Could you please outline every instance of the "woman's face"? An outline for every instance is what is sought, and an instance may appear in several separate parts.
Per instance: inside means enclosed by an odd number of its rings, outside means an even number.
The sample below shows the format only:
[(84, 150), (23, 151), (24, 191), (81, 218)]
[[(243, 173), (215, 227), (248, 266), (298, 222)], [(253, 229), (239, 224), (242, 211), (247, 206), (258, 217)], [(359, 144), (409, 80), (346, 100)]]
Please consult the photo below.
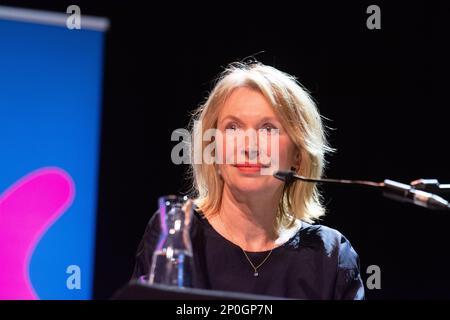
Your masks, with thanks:
[(270, 104), (261, 93), (248, 87), (239, 87), (232, 92), (222, 107), (219, 113), (217, 127), (222, 134), (221, 140), (222, 144), (222, 164), (218, 165), (225, 184), (231, 191), (247, 192), (273, 193), (282, 186), (282, 182), (271, 175), (277, 170), (289, 170), (292, 166), (299, 167), (299, 156), (297, 150)]

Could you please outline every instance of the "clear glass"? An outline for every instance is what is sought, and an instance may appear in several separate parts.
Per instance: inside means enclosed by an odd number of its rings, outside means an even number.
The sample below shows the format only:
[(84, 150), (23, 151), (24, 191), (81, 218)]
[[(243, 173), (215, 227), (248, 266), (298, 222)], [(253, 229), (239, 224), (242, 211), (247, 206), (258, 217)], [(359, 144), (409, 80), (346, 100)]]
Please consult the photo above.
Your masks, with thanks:
[(193, 213), (192, 202), (186, 197), (168, 195), (159, 198), (159, 211), (161, 231), (159, 240), (156, 248), (153, 254), (149, 278), (149, 284), (161, 284), (182, 287), (192, 287), (193, 258), (191, 241), (189, 232)]

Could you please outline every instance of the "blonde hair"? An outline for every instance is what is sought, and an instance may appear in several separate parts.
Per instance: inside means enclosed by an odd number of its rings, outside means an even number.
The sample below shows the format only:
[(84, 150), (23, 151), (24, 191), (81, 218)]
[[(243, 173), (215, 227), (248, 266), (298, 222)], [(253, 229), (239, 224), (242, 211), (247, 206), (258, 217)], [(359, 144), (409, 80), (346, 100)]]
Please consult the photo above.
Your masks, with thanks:
[[(298, 174), (313, 178), (318, 178), (322, 176), (325, 165), (325, 153), (334, 150), (328, 146), (324, 129), (320, 115), (314, 102), (309, 94), (294, 77), (275, 68), (258, 62), (249, 63), (233, 63), (228, 66), (218, 79), (215, 86), (204, 104), (199, 107), (194, 114), (192, 121), (201, 121), (202, 127), (201, 132), (196, 132), (191, 128), (191, 135), (193, 142), (202, 140), (202, 151), (207, 143), (201, 138), (206, 130), (217, 127), (217, 119), (221, 108), (234, 89), (241, 87), (249, 87), (262, 93), (274, 109), (290, 138), (300, 152), (301, 162)], [(320, 218), (326, 212), (321, 202), (321, 195), (315, 184), (298, 181), (289, 185), (285, 185), (279, 205), (277, 216), (277, 223), (289, 227), (298, 219), (311, 223)], [(195, 202), (199, 209), (206, 216), (217, 212), (221, 205), (223, 182), (213, 164), (196, 164), (191, 161), (192, 165), (191, 173), (192, 177)]]

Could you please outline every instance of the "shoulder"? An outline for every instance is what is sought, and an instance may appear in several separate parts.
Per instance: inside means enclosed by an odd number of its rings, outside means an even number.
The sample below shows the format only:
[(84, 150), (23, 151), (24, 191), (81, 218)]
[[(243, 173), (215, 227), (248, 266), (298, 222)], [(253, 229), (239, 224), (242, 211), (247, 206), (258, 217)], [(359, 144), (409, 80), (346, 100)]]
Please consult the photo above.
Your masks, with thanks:
[(160, 216), (159, 211), (156, 211), (150, 218), (146, 226), (142, 237), (140, 242), (138, 246), (137, 255), (145, 254), (149, 252), (149, 247), (155, 246), (160, 234)]
[(303, 227), (300, 231), (300, 243), (303, 243), (303, 246), (313, 248), (315, 253), (314, 257), (330, 267), (330, 271), (335, 270), (335, 274), (333, 299), (364, 299), (364, 287), (360, 273), (360, 265), (359, 256), (353, 248), (350, 242), (342, 233), (335, 229), (322, 225), (315, 225), (304, 223)]
[(339, 262), (345, 264), (352, 260), (357, 260), (357, 255), (350, 242), (340, 231), (320, 224), (312, 224), (302, 221), (302, 227), (299, 231), (299, 246), (312, 248), (321, 252), (330, 257), (334, 256), (339, 258)]
[(300, 240), (303, 246), (316, 247), (316, 248), (320, 247), (327, 251), (329, 251), (336, 247), (342, 240), (343, 236), (338, 230), (328, 227), (324, 225), (316, 224), (312, 224), (302, 221), (302, 226), (300, 230), (299, 229)]

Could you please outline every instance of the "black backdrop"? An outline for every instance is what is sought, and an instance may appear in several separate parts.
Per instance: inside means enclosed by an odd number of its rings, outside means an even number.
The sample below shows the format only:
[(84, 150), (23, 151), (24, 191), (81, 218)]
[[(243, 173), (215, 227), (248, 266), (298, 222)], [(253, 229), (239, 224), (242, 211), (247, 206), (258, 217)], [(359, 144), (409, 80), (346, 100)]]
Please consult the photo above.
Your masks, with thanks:
[[(187, 126), (189, 114), (206, 96), (214, 78), (228, 63), (254, 55), (257, 59), (294, 75), (310, 90), (329, 126), (331, 144), (339, 151), (329, 158), (327, 176), (380, 181), (387, 178), (407, 183), (415, 179), (433, 177), (450, 184), (448, 144), (447, 96), (450, 66), (448, 50), (450, 5), (440, 2), (407, 2), (395, 4), (376, 1), (355, 3), (306, 1), (239, 4), (229, 2), (215, 5), (167, 2), (157, 4), (79, 1), (2, 1), (2, 4), (64, 12), (69, 4), (79, 4), (82, 14), (104, 16), (110, 19), (111, 27), (107, 34), (102, 127), (94, 298), (106, 299), (127, 282), (132, 272), (135, 250), (148, 220), (156, 209), (156, 200), (160, 195), (187, 191), (186, 167), (172, 165), (170, 152), (175, 143), (170, 141), (172, 130)], [(349, 238), (360, 256), (363, 279), (367, 279), (366, 267), (377, 264), (381, 269), (381, 290), (367, 290), (367, 299), (450, 298), (448, 238), (450, 215), (388, 200), (376, 192), (349, 187), (330, 187), (324, 188), (328, 214), (322, 223), (338, 229)], [(368, 30), (366, 9), (372, 3), (381, 7), (382, 30)]]

